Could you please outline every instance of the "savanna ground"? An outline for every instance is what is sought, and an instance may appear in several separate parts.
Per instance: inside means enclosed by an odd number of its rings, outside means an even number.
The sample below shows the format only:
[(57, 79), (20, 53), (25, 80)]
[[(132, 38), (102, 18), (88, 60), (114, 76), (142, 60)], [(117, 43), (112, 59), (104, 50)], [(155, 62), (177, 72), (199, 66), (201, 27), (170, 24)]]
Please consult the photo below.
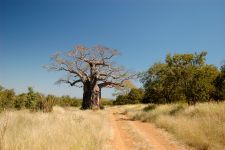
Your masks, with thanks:
[(204, 150), (208, 149), (217, 150), (224, 149), (225, 145), (225, 102), (221, 103), (203, 103), (192, 106), (185, 104), (153, 105), (154, 104), (146, 105), (141, 104), (109, 107), (103, 110), (89, 110), (83, 111), (76, 108), (70, 108), (54, 107), (53, 112), (49, 113), (35, 112), (31, 112), (27, 110), (13, 111), (5, 111), (0, 114), (0, 149), (5, 150), (43, 150), (47, 149), (52, 150), (126, 150), (149, 150), (174, 150), (191, 149)]

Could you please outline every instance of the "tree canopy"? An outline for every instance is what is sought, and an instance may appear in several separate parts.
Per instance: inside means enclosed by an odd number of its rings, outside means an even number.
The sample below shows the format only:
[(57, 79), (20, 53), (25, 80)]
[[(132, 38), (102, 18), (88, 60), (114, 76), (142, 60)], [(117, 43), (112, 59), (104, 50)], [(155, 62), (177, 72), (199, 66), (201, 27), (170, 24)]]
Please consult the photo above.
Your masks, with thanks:
[(195, 103), (198, 101), (206, 101), (210, 100), (215, 89), (213, 82), (219, 73), (218, 69), (215, 66), (206, 64), (205, 59), (207, 53), (204, 51), (199, 54), (195, 53), (196, 54), (176, 54), (172, 56), (169, 54), (166, 56), (165, 63), (157, 63), (150, 67), (148, 71), (142, 74), (141, 81), (144, 85), (145, 90), (145, 94), (143, 102), (168, 103), (181, 100), (186, 101), (189, 103)]

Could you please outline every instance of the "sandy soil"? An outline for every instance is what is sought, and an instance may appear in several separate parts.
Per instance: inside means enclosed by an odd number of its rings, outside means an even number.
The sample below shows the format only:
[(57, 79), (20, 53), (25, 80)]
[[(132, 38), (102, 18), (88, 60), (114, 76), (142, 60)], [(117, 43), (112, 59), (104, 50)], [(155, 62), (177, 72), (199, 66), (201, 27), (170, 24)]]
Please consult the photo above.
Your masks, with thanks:
[(166, 133), (160, 129), (156, 128), (154, 125), (150, 123), (146, 123), (138, 121), (132, 121), (130, 120), (124, 115), (119, 111), (115, 108), (111, 108), (109, 111), (110, 113), (110, 117), (111, 123), (113, 130), (113, 135), (112, 146), (113, 150), (185, 150), (184, 146), (179, 145), (179, 144), (170, 138), (167, 133)]

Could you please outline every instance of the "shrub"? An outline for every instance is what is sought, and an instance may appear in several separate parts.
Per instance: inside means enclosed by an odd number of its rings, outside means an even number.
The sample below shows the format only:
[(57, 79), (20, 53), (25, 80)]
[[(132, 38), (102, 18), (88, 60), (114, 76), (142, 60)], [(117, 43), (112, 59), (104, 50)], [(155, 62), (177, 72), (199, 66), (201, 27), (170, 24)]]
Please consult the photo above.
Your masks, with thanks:
[(23, 94), (18, 95), (15, 99), (14, 103), (14, 107), (17, 109), (20, 109), (25, 108), (25, 104), (27, 100), (27, 95), (23, 93)]
[(144, 95), (144, 91), (142, 89), (138, 89), (135, 88), (131, 89), (131, 90), (128, 95), (128, 102), (129, 104), (133, 104), (140, 103), (142, 100)]
[(127, 95), (121, 95), (117, 96), (116, 100), (112, 103), (115, 105), (119, 105), (130, 104), (136, 104), (141, 102), (143, 98), (144, 94), (144, 91), (141, 89), (137, 89), (133, 88)]
[(15, 93), (14, 90), (2, 89), (0, 91), (0, 111), (4, 109), (11, 108), (15, 107), (14, 106)]
[(29, 109), (34, 110), (36, 109), (37, 100), (37, 96), (34, 92), (34, 91), (32, 87), (28, 87), (27, 99), (26, 100), (25, 107)]
[[(13, 89), (12, 90), (4, 89), (1, 85), (0, 88), (0, 113), (2, 110), (14, 108), (19, 110), (24, 108), (28, 109), (32, 111), (38, 111), (51, 112), (54, 105), (57, 105), (65, 107), (70, 106), (74, 107), (78, 107), (81, 106), (82, 101), (78, 99), (74, 98), (69, 97), (71, 96), (67, 96), (57, 97), (52, 95), (48, 95), (47, 97), (40, 93), (34, 91), (32, 87), (28, 87), (28, 91), (27, 93), (23, 93), (19, 95), (16, 95)], [(110, 104), (109, 100), (108, 102), (104, 101), (105, 105), (106, 103)]]
[(113, 101), (114, 106), (115, 105), (123, 105), (128, 103), (128, 96), (126, 95), (121, 95), (117, 96), (117, 97), (115, 101)]

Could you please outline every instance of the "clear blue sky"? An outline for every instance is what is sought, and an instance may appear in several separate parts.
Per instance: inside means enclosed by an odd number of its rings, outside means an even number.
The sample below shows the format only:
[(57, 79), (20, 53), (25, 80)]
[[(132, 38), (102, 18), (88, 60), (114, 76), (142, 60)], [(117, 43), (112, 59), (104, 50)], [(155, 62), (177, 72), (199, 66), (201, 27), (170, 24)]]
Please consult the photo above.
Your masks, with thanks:
[[(59, 86), (53, 83), (64, 74), (60, 73), (47, 71), (41, 67), (50, 61), (50, 55), (57, 51), (64, 50), (70, 50), (75, 44), (84, 44), (88, 46), (99, 44), (118, 49), (122, 55), (117, 58), (118, 63), (136, 71), (144, 71), (155, 62), (159, 61), (163, 61), (167, 53), (188, 53), (197, 52), (204, 50), (208, 50), (207, 63), (220, 66), (225, 57), (225, 0), (120, 0), (50, 0), (0, 0), (0, 84), (7, 88), (14, 88), (17, 93), (25, 92), (28, 86), (33, 86), (35, 90), (47, 94), (51, 94), (62, 95), (66, 94), (78, 97), (82, 97), (82, 90), (80, 89), (63, 85)], [(103, 90), (103, 97), (112, 97), (111, 95), (113, 90)]]

